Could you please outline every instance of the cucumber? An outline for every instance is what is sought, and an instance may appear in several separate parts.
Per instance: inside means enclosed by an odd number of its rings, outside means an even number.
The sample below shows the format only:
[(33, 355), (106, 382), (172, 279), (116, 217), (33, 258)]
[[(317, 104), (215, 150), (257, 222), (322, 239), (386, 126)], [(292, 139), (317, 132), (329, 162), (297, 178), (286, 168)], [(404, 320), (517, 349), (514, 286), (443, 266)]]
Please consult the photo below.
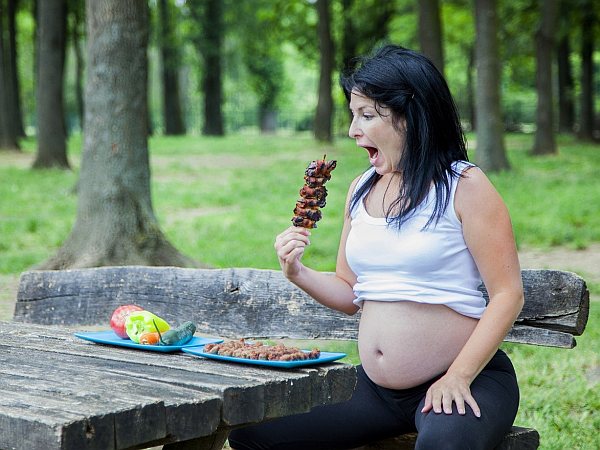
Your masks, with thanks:
[(191, 340), (196, 330), (196, 326), (192, 321), (188, 321), (181, 324), (178, 328), (173, 328), (161, 334), (160, 339), (160, 344), (167, 346), (176, 346), (185, 344)]

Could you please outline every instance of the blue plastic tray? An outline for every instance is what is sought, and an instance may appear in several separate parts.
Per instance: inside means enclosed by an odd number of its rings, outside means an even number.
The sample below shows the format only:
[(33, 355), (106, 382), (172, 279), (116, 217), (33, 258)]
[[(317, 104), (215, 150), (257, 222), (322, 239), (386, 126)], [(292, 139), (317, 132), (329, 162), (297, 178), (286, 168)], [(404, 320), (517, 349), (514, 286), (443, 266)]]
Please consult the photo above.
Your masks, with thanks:
[(203, 347), (197, 347), (195, 348), (183, 348), (182, 351), (192, 355), (216, 360), (246, 364), (282, 368), (290, 368), (308, 366), (320, 364), (335, 361), (343, 358), (347, 355), (343, 353), (321, 352), (319, 358), (313, 359), (293, 361), (278, 361), (258, 360), (243, 358), (224, 356), (207, 352), (205, 352)]
[(106, 331), (88, 332), (78, 332), (73, 334), (77, 337), (89, 341), (102, 344), (124, 347), (150, 351), (163, 352), (172, 352), (179, 351), (185, 348), (201, 346), (211, 343), (219, 343), (223, 342), (223, 339), (217, 338), (210, 338), (194, 336), (189, 342), (183, 345), (176, 346), (154, 345), (148, 345), (138, 344), (128, 339), (119, 338), (111, 329)]

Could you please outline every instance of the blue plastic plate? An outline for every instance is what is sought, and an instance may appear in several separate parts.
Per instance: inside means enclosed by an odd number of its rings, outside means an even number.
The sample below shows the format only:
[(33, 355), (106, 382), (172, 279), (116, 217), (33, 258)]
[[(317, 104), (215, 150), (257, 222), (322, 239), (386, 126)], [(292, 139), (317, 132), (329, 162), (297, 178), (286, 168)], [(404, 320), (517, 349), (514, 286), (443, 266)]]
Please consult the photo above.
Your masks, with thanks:
[(195, 336), (186, 344), (177, 346), (149, 345), (138, 344), (128, 339), (119, 338), (111, 329), (106, 331), (88, 332), (78, 332), (73, 334), (77, 337), (89, 341), (102, 344), (124, 347), (132, 348), (150, 351), (165, 352), (173, 352), (181, 350), (184, 348), (191, 347), (202, 346), (211, 343), (219, 343), (223, 342), (223, 339), (217, 338), (208, 338)]
[(292, 361), (278, 361), (258, 360), (243, 358), (224, 356), (207, 352), (205, 352), (203, 347), (197, 347), (195, 348), (183, 348), (182, 351), (192, 355), (216, 360), (255, 365), (282, 368), (290, 368), (315, 365), (335, 361), (345, 357), (346, 353), (321, 352), (319, 358), (315, 359)]

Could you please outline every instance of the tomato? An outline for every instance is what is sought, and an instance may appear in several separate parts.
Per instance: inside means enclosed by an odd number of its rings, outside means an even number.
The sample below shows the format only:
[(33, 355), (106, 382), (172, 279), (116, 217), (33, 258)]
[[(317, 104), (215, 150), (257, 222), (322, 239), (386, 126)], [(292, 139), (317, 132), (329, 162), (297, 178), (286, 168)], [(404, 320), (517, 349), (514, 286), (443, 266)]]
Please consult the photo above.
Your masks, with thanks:
[(125, 322), (128, 315), (133, 312), (138, 311), (143, 311), (143, 308), (132, 304), (124, 305), (118, 307), (113, 313), (110, 320), (110, 325), (112, 329), (119, 337), (124, 338), (129, 338), (126, 332), (125, 327)]

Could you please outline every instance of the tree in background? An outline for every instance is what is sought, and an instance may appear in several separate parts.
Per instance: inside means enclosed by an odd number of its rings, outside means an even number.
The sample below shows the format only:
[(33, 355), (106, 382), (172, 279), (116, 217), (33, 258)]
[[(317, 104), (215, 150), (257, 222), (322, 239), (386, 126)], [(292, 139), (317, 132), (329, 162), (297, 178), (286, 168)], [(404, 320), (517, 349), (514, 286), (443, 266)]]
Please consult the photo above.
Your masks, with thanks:
[(439, 0), (418, 0), (419, 15), (419, 20), (418, 33), (421, 52), (428, 56), (443, 75), (444, 72), (444, 62), (442, 38), (442, 26), (440, 16)]
[(334, 110), (332, 92), (332, 80), (334, 61), (334, 44), (331, 32), (331, 19), (330, 4), (329, 0), (317, 0), (316, 5), (318, 16), (317, 32), (318, 36), (320, 55), (320, 69), (318, 93), (318, 101), (316, 109), (314, 124), (314, 135), (317, 140), (324, 141), (332, 141), (333, 137), (332, 127)]
[(496, 4), (495, 0), (475, 0), (476, 43), (475, 47), (477, 76), (476, 99), (476, 149), (475, 158), (479, 166), (485, 171), (498, 171), (510, 168), (505, 149), (503, 135), (503, 125), (500, 104), (500, 75), (501, 71), (498, 46), (497, 29), (498, 31)]
[(43, 0), (38, 3), (38, 59), (36, 85), (37, 147), (36, 159), (33, 164), (33, 168), (48, 168), (52, 167), (69, 168), (66, 146), (66, 132), (64, 114), (63, 87), (66, 44), (66, 17), (67, 7), (66, 0)]
[(0, 149), (5, 150), (19, 150), (18, 139), (19, 133), (17, 117), (20, 113), (16, 108), (17, 104), (13, 98), (19, 93), (15, 89), (14, 81), (17, 76), (12, 60), (13, 51), (16, 55), (16, 49), (13, 49), (15, 41), (11, 35), (11, 22), (13, 23), (12, 28), (12, 34), (14, 34), (14, 16), (16, 9), (16, 2), (13, 0), (0, 0)]
[(594, 116), (594, 96), (593, 77), (594, 71), (593, 64), (594, 38), (597, 12), (593, 7), (599, 3), (595, 0), (583, 0), (581, 7), (581, 47), (580, 51), (581, 63), (581, 76), (580, 113), (578, 137), (583, 140), (593, 140)]
[(246, 0), (237, 2), (237, 9), (235, 29), (238, 30), (243, 63), (248, 72), (248, 83), (256, 96), (258, 108), (258, 123), (261, 133), (274, 133), (277, 128), (277, 111), (285, 80), (285, 74), (283, 60), (284, 56), (281, 48), (283, 37), (279, 25), (280, 17), (274, 9), (272, 0)]
[(545, 0), (540, 2), (541, 16), (535, 38), (536, 46), (536, 80), (537, 94), (536, 127), (535, 138), (532, 153), (536, 155), (551, 154), (557, 153), (554, 124), (553, 68), (552, 64), (555, 47), (555, 34), (558, 21), (559, 7), (559, 0)]
[(85, 135), (78, 189), (78, 201), (77, 218), (71, 233), (56, 254), (40, 265), (42, 269), (54, 269), (92, 267), (114, 265), (168, 265), (179, 266), (194, 265), (193, 261), (179, 253), (163, 236), (154, 214), (151, 201), (149, 159), (147, 141), (147, 48), (149, 28), (148, 7), (146, 0), (88, 0), (86, 6), (88, 42), (85, 115)]
[[(177, 26), (181, 90), (181, 107), (186, 106), (200, 127), (212, 120), (221, 122), (221, 128), (260, 125), (265, 132), (273, 124), (274, 110), (283, 117), (278, 122), (299, 130), (308, 128), (314, 122), (317, 93), (313, 87), (319, 76), (320, 54), (317, 35), (318, 16), (315, 1), (263, 0), (224, 0), (218, 3), (225, 28), (207, 20), (209, 0), (166, 0)], [(353, 66), (355, 57), (366, 53), (382, 41), (390, 40), (401, 45), (418, 48), (419, 23), (418, 6), (426, 3), (412, 0), (330, 0), (330, 32), (336, 47), (334, 69)], [(535, 48), (532, 31), (540, 19), (536, 1), (517, 0), (513, 2), (498, 2), (499, 52), (502, 56), (500, 79), (502, 88), (502, 119), (505, 130), (520, 131), (533, 124), (536, 119)], [(597, 98), (592, 85), (582, 86), (582, 82), (592, 77), (581, 77), (581, 25), (584, 12), (597, 10), (598, 0), (563, 0), (567, 12), (561, 13), (562, 23), (556, 34), (563, 44), (559, 48), (559, 104), (564, 105), (567, 98), (570, 112), (577, 111), (575, 115), (560, 108), (560, 130), (581, 129), (580, 123), (583, 116), (593, 125), (593, 98)], [(474, 16), (471, 0), (453, 0), (445, 3), (438, 0), (443, 31), (444, 70), (463, 116), (474, 124), (475, 75), (474, 62)], [(35, 82), (32, 74), (35, 61), (31, 56), (33, 45), (32, 36), (36, 23), (32, 18), (31, 8), (40, 0), (0, 0), (4, 7), (3, 20), (5, 54), (13, 41), (6, 42), (11, 16), (9, 6), (17, 4), (16, 37), (19, 77), (10, 79), (22, 82), (19, 88), (5, 89), (6, 96), (20, 91), (24, 125), (36, 126)], [(83, 99), (81, 83), (85, 57), (81, 48), (83, 29), (81, 0), (68, 0), (68, 54), (65, 70), (65, 119), (69, 130), (75, 116), (81, 116)], [(200, 19), (206, 22), (206, 30), (221, 37), (221, 50), (217, 52), (218, 64), (207, 65), (200, 52), (197, 59), (194, 50), (208, 41), (202, 30), (205, 26)], [(151, 80), (151, 93), (156, 92), (157, 101), (152, 103), (152, 114), (162, 114), (163, 105), (177, 97), (170, 88), (162, 89), (158, 70)], [(220, 74), (221, 89), (208, 89), (202, 76)], [(157, 35), (159, 27), (159, 0), (149, 2)], [(152, 69), (156, 55), (160, 57), (160, 42), (156, 38), (150, 52)], [(335, 114), (334, 133), (347, 125), (342, 114)], [(283, 84), (277, 81), (280, 64), (290, 73)], [(219, 98), (205, 102), (219, 112), (203, 112), (205, 96)], [(343, 99), (335, 85), (332, 89), (334, 100), (342, 105)], [(254, 35), (244, 34), (253, 22), (260, 24)], [(293, 99), (308, 93), (301, 107), (292, 104)], [(571, 82), (562, 83), (569, 70), (569, 56), (572, 66)], [(592, 30), (597, 33), (598, 17), (592, 26), (583, 27), (583, 31)], [(250, 114), (257, 109), (264, 111), (256, 121)], [(18, 112), (5, 115), (9, 120), (20, 117)], [(229, 117), (223, 117), (223, 111), (235, 112)], [(158, 101), (162, 93), (168, 93), (167, 99)], [(580, 115), (582, 107), (591, 114)], [(585, 89), (592, 94), (580, 96)], [(193, 17), (188, 12), (193, 10), (198, 11)], [(8, 67), (8, 77), (15, 72)], [(191, 120), (188, 127), (197, 128)], [(252, 51), (257, 57), (250, 61)], [(170, 119), (177, 114), (166, 114)], [(207, 44), (209, 50), (216, 46)]]
[(75, 60), (75, 78), (74, 83), (76, 111), (79, 122), (79, 126), (83, 129), (84, 117), (84, 107), (83, 84), (84, 70), (85, 64), (82, 47), (82, 43), (85, 33), (85, 4), (84, 0), (69, 0), (68, 6), (67, 17), (68, 22), (67, 26), (68, 34), (72, 47)]
[(12, 109), (14, 112), (13, 125), (16, 129), (17, 136), (21, 137), (25, 137), (25, 133), (23, 124), (21, 100), (20, 95), (20, 85), (17, 61), (17, 47), (16, 38), (17, 34), (16, 25), (16, 14), (19, 8), (19, 0), (8, 0), (6, 17), (8, 30), (8, 42), (9, 74), (9, 83), (11, 86), (11, 100), (13, 104)]
[(223, 19), (223, 10), (224, 6), (222, 0), (189, 0), (188, 5), (192, 16), (200, 31), (194, 37), (195, 45), (202, 61), (202, 92), (204, 96), (204, 119), (203, 134), (220, 136), (225, 134), (222, 109), (223, 103), (222, 61), (223, 43), (225, 31), (225, 25)]
[(345, 70), (353, 69), (357, 60), (356, 58), (369, 52), (380, 42), (388, 38), (390, 21), (395, 15), (396, 2), (375, 0), (342, 0), (341, 20), (342, 24), (342, 36), (340, 48), (341, 54), (341, 67)]
[(159, 21), (158, 19), (160, 53), (162, 68), (163, 115), (165, 127), (164, 134), (169, 135), (182, 135), (186, 133), (186, 129), (182, 114), (181, 101), (179, 82), (179, 71), (181, 63), (180, 48), (180, 44), (177, 39), (175, 27), (177, 11), (172, 3), (172, 0), (159, 0), (158, 3)]
[(558, 71), (558, 130), (561, 132), (571, 133), (574, 131), (575, 117), (574, 94), (574, 81), (570, 59), (571, 51), (570, 39), (572, 22), (571, 6), (567, 1), (563, 0), (560, 3), (559, 24), (558, 28), (559, 32), (556, 55)]

